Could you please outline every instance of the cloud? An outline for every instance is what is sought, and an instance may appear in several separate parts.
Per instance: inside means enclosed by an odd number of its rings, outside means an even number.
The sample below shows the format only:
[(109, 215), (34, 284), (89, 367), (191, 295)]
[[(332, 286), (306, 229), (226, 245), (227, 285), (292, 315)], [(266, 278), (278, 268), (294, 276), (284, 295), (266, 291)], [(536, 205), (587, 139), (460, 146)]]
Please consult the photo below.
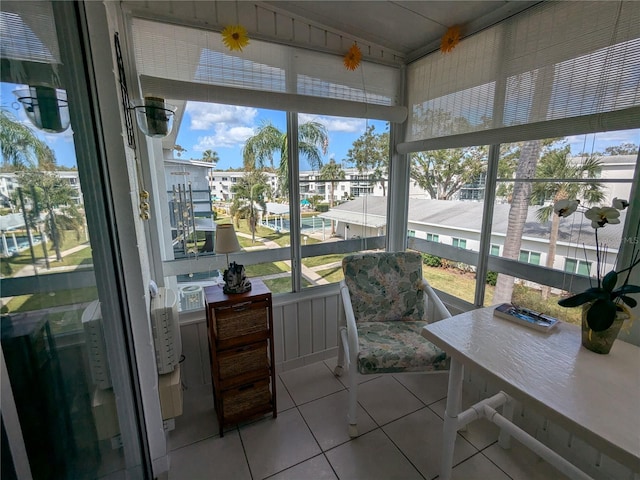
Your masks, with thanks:
[(626, 143), (640, 144), (640, 129), (601, 132), (590, 134), (569, 136), (565, 138), (571, 147), (572, 154), (576, 154), (580, 152), (602, 152), (606, 148), (610, 146)]
[(218, 127), (221, 123), (228, 127), (230, 126), (252, 126), (258, 113), (257, 108), (228, 105), (213, 104), (189, 101), (185, 110), (191, 119), (189, 127), (192, 130), (207, 130)]
[(362, 119), (341, 117), (324, 116), (320, 116), (308, 114), (299, 114), (299, 122), (300, 124), (312, 121), (320, 123), (326, 127), (329, 132), (363, 133), (366, 125), (366, 120)]
[(202, 152), (208, 149), (212, 149), (224, 147), (239, 147), (250, 137), (255, 134), (254, 128), (243, 126), (231, 126), (224, 124), (217, 124), (215, 128), (214, 134), (205, 136), (198, 137), (197, 142), (192, 148), (195, 151)]

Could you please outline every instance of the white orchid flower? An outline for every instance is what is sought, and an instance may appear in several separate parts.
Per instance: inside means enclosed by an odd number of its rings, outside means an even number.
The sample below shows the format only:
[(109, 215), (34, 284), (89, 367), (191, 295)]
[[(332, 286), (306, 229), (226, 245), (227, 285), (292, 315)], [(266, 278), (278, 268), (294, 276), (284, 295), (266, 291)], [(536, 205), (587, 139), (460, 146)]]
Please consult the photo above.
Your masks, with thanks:
[(555, 213), (562, 217), (566, 217), (570, 215), (575, 212), (580, 203), (580, 200), (568, 200), (560, 200), (555, 203), (553, 208)]
[(612, 204), (613, 208), (615, 208), (618, 210), (622, 210), (626, 209), (629, 205), (629, 201), (622, 199), (618, 199), (616, 196), (613, 200)]
[(593, 207), (585, 212), (585, 217), (592, 221), (591, 226), (595, 229), (604, 227), (607, 223), (612, 224), (620, 224), (620, 219), (619, 221), (620, 212), (616, 208), (610, 207)]

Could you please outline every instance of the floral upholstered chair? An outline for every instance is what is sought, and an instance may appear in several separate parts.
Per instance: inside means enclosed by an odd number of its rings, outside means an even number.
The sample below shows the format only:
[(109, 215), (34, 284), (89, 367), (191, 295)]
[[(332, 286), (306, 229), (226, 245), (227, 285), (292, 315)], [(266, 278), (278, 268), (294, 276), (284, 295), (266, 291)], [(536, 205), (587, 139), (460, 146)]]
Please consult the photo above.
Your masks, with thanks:
[(339, 377), (346, 362), (349, 372), (349, 433), (352, 438), (358, 436), (357, 425), (357, 374), (370, 374), (448, 370), (449, 362), (445, 353), (422, 337), (421, 330), (428, 323), (452, 316), (422, 275), (422, 256), (416, 252), (352, 254), (344, 258), (342, 264), (344, 275), (340, 288), (345, 314), (345, 322), (338, 327), (340, 332), (338, 362), (335, 373)]

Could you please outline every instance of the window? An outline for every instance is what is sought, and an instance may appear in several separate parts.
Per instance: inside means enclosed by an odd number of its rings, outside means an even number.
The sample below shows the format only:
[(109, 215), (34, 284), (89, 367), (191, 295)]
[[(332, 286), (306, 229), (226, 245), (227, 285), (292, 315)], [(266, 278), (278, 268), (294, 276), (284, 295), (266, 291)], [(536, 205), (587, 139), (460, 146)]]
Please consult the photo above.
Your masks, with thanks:
[(453, 238), (452, 245), (459, 248), (466, 249), (467, 245), (467, 239)]
[(564, 271), (570, 273), (588, 276), (590, 276), (591, 266), (591, 262), (587, 262), (583, 260), (568, 258), (566, 258)]
[(519, 261), (524, 263), (528, 263), (536, 265), (540, 265), (540, 253), (538, 252), (532, 252), (524, 250), (521, 250), (519, 254)]
[(499, 256), (500, 254), (500, 246), (498, 245), (494, 245), (492, 244), (490, 248), (490, 255), (495, 256)]
[[(347, 254), (364, 250), (376, 250), (385, 248), (387, 201), (387, 171), (389, 142), (388, 123), (380, 121), (337, 117), (302, 115), (298, 116), (298, 131), (308, 134), (309, 125), (319, 124), (324, 126), (328, 141), (318, 145), (320, 151), (328, 146), (328, 152), (343, 152), (335, 157), (344, 159), (339, 163), (332, 157), (323, 160), (320, 166), (307, 156), (300, 155), (299, 164), (300, 232), (302, 239), (302, 288), (341, 281), (343, 276), (340, 260)], [(348, 124), (355, 133), (348, 135), (339, 129)], [(412, 235), (412, 229), (408, 228), (407, 235)]]
[(415, 237), (416, 235), (416, 231), (414, 230), (408, 230), (408, 236), (411, 237)]
[(438, 243), (439, 241), (439, 235), (437, 234), (427, 233), (426, 239), (429, 241)]

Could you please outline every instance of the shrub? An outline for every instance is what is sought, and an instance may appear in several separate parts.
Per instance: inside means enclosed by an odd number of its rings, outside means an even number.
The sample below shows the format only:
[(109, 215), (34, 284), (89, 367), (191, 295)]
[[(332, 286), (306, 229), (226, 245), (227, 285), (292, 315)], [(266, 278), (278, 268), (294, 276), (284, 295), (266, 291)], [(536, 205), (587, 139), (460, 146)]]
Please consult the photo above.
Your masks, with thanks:
[(329, 209), (329, 205), (327, 204), (321, 203), (323, 204), (317, 204), (316, 207), (316, 211), (321, 212), (327, 212)]
[(496, 286), (498, 274), (497, 272), (489, 271), (488, 271), (486, 275), (486, 282), (487, 284), (492, 286)]
[(422, 253), (423, 261), (424, 264), (430, 267), (441, 267), (442, 265), (442, 259), (439, 257), (426, 253)]

